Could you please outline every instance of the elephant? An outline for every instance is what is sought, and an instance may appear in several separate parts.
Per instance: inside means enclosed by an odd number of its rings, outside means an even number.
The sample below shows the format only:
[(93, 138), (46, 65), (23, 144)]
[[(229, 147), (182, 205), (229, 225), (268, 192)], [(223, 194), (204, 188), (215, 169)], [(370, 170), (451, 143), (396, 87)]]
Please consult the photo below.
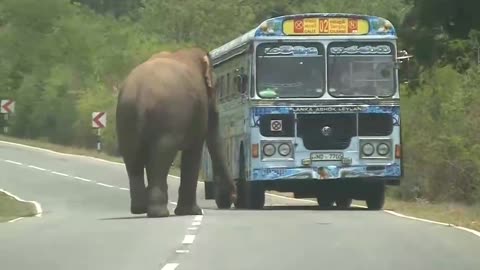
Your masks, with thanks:
[[(181, 171), (177, 205), (174, 211), (175, 215), (202, 215), (203, 211), (197, 204), (196, 191), (204, 144), (206, 144), (211, 157), (217, 196), (217, 207), (228, 208), (236, 201), (236, 185), (226, 165), (219, 127), (219, 112), (217, 107), (214, 71), (210, 55), (202, 48), (185, 48), (171, 52), (165, 51), (152, 55), (149, 59), (132, 69), (119, 88), (116, 111), (116, 127), (118, 148), (124, 162), (129, 180), (130, 190), (130, 213), (135, 214), (147, 214), (147, 217), (165, 217), (170, 215), (168, 208), (167, 178), (170, 167), (178, 152), (181, 151)], [(144, 171), (147, 177), (147, 186), (145, 186)]]

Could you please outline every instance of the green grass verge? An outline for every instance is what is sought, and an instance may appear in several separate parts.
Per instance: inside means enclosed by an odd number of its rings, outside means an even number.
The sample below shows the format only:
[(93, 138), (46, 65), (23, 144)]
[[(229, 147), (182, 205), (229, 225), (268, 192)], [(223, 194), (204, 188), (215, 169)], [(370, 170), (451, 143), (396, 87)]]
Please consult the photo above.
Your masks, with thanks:
[(121, 158), (112, 156), (92, 149), (64, 146), (41, 141), (17, 138), (8, 136), (0, 135), (0, 140), (9, 142), (22, 144), (35, 147), (43, 148), (58, 152), (69, 154), (81, 155), (94, 157), (103, 159), (115, 162), (123, 162)]
[(417, 202), (409, 202), (401, 201), (393, 198), (389, 198), (386, 202), (385, 209), (392, 210), (398, 213), (411, 216), (452, 224), (480, 231), (480, 205), (470, 206), (454, 203), (429, 203), (421, 201)]
[[(409, 215), (421, 218), (429, 219), (441, 222), (448, 223), (473, 229), (480, 230), (480, 205), (476, 206), (467, 206), (459, 204), (447, 203), (439, 203), (411, 202), (401, 201), (388, 196), (384, 209), (392, 210), (405, 215)], [(84, 149), (57, 145), (49, 143), (32, 140), (19, 139), (0, 135), (0, 140), (24, 144), (36, 147), (45, 148), (55, 151), (64, 153), (91, 156), (117, 162), (122, 162), (121, 158), (112, 156), (89, 149)], [(179, 175), (180, 171), (177, 166), (173, 166), (169, 173), (173, 175)], [(277, 194), (292, 197), (291, 193), (283, 193), (271, 192)], [(178, 156), (175, 161), (175, 165), (179, 165), (180, 160)], [(356, 201), (355, 204), (364, 205), (363, 201)]]
[(0, 222), (4, 222), (20, 217), (27, 217), (36, 215), (35, 207), (32, 203), (22, 202), (16, 200), (12, 197), (0, 191)]

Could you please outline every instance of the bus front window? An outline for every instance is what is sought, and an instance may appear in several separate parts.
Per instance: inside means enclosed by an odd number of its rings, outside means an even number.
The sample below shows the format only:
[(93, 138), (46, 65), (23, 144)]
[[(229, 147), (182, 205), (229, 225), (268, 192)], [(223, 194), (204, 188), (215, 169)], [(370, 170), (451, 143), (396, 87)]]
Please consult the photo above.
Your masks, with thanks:
[(328, 50), (328, 89), (330, 94), (335, 97), (358, 97), (365, 96), (369, 97), (373, 96), (384, 97), (392, 96), (395, 92), (394, 49), (392, 45), (387, 43), (363, 42), (337, 42), (330, 44)]
[(285, 45), (283, 42), (282, 45), (269, 43), (267, 44), (262, 44), (257, 47), (256, 74), (256, 86), (259, 96), (263, 98), (275, 97), (282, 98), (316, 98), (323, 96), (325, 85), (325, 65), (324, 50), (322, 45), (318, 43), (297, 43)]

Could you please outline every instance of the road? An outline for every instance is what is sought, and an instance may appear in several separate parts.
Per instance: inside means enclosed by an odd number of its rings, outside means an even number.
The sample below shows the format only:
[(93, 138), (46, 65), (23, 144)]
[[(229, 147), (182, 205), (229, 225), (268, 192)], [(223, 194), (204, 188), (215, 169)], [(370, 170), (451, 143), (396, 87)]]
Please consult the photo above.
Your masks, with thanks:
[[(204, 208), (204, 216), (171, 217), (160, 219), (148, 219), (141, 215), (130, 215), (127, 177), (122, 165), (86, 158), (63, 155), (6, 144), (0, 142), (0, 187), (11, 192), (24, 199), (38, 201), (42, 206), (44, 212), (41, 217), (26, 218), (16, 222), (0, 224), (0, 269), (4, 270), (109, 269), (195, 270), (256, 269), (381, 269), (418, 270), (436, 269), (480, 269), (480, 238), (466, 232), (443, 226), (401, 218), (379, 211), (368, 211), (358, 208), (345, 211), (321, 210), (307, 202), (271, 196), (267, 196), (267, 208), (261, 211), (243, 210), (217, 210), (213, 201), (204, 200), (203, 185), (199, 184), (198, 193), (200, 205)], [(172, 214), (177, 195), (179, 180), (173, 177), (168, 180)]]

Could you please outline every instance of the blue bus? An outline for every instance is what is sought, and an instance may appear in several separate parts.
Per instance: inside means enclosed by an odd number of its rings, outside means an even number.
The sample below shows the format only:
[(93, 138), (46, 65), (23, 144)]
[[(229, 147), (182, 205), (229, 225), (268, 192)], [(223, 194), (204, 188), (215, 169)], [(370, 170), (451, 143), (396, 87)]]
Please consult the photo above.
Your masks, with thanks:
[[(291, 192), (295, 198), (315, 198), (321, 207), (349, 208), (353, 200), (365, 200), (369, 209), (378, 210), (384, 207), (386, 185), (398, 185), (403, 174), (400, 120), (400, 101), (398, 72), (400, 59), (397, 53), (397, 38), (395, 28), (387, 19), (369, 15), (309, 13), (289, 15), (268, 19), (252, 30), (210, 52), (217, 77), (217, 90), (222, 136), (224, 143), (228, 167), (236, 181), (238, 189), (236, 208), (259, 209), (264, 208), (266, 191)], [(215, 199), (211, 160), (205, 148), (202, 167), (206, 199)]]

